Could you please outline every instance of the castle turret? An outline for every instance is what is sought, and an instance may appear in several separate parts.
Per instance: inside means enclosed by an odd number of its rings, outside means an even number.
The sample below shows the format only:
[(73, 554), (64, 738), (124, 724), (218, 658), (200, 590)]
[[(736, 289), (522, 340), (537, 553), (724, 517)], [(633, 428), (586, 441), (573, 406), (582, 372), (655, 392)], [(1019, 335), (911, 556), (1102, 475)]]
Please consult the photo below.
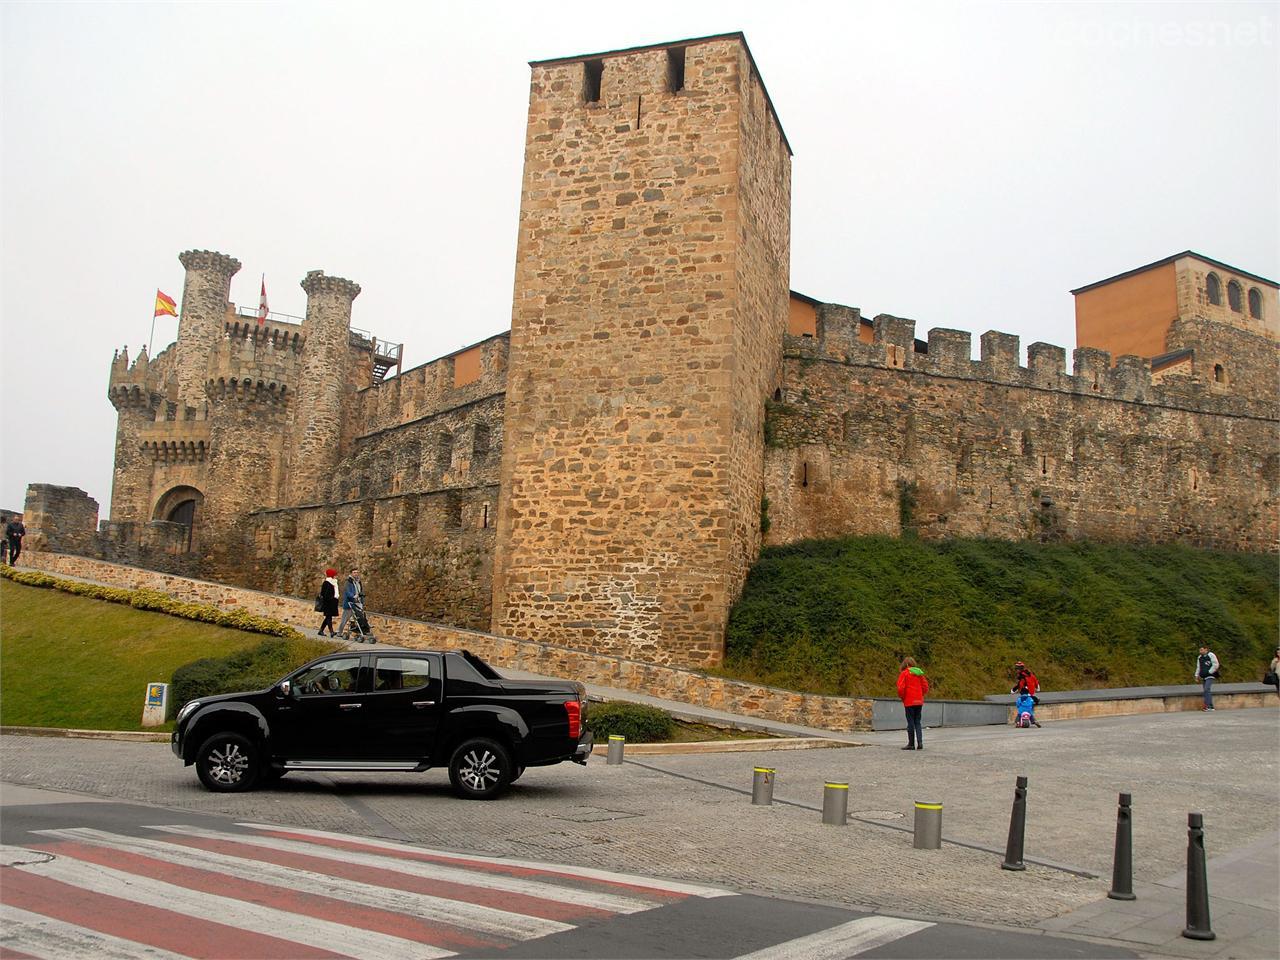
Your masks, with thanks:
[(693, 41), (533, 64), (516, 269), (494, 579), (494, 631), (663, 663), (712, 664), (721, 660), (728, 611), (760, 546), (764, 405), (778, 384), (782, 340), (788, 316), (790, 152), (743, 36), (732, 34)]
[(150, 519), (152, 484), (151, 457), (143, 447), (145, 430), (152, 426), (164, 400), (162, 379), (151, 367), (145, 348), (131, 367), (127, 348), (115, 355), (111, 367), (108, 395), (118, 414), (111, 505), (111, 520), (116, 521), (145, 521)]
[(343, 402), (348, 388), (348, 368), (351, 361), (350, 324), (353, 302), (360, 292), (360, 285), (348, 280), (325, 275), (322, 271), (310, 271), (301, 283), (308, 297), (303, 329), (305, 340), (297, 391), (291, 461), (287, 477), (286, 503), (311, 503), (326, 498), (329, 485), (329, 479), (340, 458)]
[(200, 410), (204, 405), (208, 358), (211, 350), (223, 338), (229, 301), (230, 281), (242, 264), (234, 258), (214, 251), (192, 250), (181, 254), (179, 258), (186, 271), (178, 329), (176, 369), (178, 384), (178, 420), (197, 418), (198, 414), (187, 415), (187, 409)]

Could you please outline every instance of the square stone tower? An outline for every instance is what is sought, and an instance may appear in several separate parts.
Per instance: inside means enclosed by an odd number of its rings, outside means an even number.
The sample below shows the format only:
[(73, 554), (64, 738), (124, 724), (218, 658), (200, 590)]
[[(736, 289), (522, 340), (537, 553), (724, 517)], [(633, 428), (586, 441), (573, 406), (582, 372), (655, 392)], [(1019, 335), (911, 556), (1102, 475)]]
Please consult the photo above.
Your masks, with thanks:
[(533, 63), (516, 268), (494, 578), (494, 632), (658, 662), (709, 666), (721, 661), (726, 617), (760, 545), (764, 403), (780, 381), (782, 339), (788, 314), (791, 152), (743, 35), (730, 35)]

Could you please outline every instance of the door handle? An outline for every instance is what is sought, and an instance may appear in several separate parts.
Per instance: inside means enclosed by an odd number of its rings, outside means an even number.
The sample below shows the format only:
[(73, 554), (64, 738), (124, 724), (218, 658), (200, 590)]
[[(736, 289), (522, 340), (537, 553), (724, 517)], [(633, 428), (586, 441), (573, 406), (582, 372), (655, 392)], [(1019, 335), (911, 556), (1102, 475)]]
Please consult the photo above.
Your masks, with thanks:
[(339, 705), (341, 710), (349, 710), (358, 709), (363, 705), (360, 703), (345, 703)]
[(436, 702), (434, 701), (428, 700), (426, 701), (416, 701), (412, 702), (413, 707), (421, 709), (425, 707), (434, 706)]

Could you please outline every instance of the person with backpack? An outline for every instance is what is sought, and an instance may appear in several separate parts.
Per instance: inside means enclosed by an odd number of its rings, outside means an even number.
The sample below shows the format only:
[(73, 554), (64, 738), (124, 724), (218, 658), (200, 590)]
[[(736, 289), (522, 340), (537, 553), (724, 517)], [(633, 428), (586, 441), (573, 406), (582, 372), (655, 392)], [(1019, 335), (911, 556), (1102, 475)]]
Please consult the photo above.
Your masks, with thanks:
[(908, 656), (903, 659), (897, 683), (898, 696), (902, 700), (906, 716), (908, 739), (908, 744), (902, 750), (923, 750), (922, 714), (924, 699), (929, 687), (928, 681), (922, 669), (917, 666), (915, 660)]
[(342, 601), (341, 619), (338, 632), (343, 635), (347, 622), (356, 610), (363, 607), (364, 597), (363, 586), (357, 570), (352, 570), (348, 575)]
[(1202, 684), (1203, 694), (1203, 711), (1213, 711), (1212, 685), (1219, 675), (1219, 660), (1207, 647), (1202, 645), (1199, 649), (1199, 653), (1196, 664), (1195, 678)]
[(328, 568), (316, 599), (316, 611), (322, 613), (324, 618), (317, 633), (318, 636), (323, 636), (327, 627), (329, 637), (334, 636), (333, 617), (338, 614), (339, 606), (339, 585), (336, 577), (338, 572), (334, 569)]

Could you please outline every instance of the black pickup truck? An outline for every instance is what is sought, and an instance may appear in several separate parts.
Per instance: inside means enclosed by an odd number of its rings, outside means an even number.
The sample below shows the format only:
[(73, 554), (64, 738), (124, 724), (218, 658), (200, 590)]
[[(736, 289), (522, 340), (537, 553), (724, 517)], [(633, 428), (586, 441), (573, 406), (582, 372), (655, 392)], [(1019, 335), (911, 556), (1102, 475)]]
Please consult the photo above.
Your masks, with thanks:
[(531, 766), (545, 766), (571, 760), (584, 765), (594, 742), (586, 724), (587, 702), (582, 684), (556, 680), (519, 681), (504, 679), (482, 659), (465, 651), (382, 650), (331, 654), (310, 662), (266, 690), (198, 698), (180, 707), (171, 740), (172, 751), (187, 765), (193, 764), (207, 789), (224, 792), (248, 790), (291, 771), (421, 771), (447, 765), (454, 790), (464, 798), (492, 799)]

